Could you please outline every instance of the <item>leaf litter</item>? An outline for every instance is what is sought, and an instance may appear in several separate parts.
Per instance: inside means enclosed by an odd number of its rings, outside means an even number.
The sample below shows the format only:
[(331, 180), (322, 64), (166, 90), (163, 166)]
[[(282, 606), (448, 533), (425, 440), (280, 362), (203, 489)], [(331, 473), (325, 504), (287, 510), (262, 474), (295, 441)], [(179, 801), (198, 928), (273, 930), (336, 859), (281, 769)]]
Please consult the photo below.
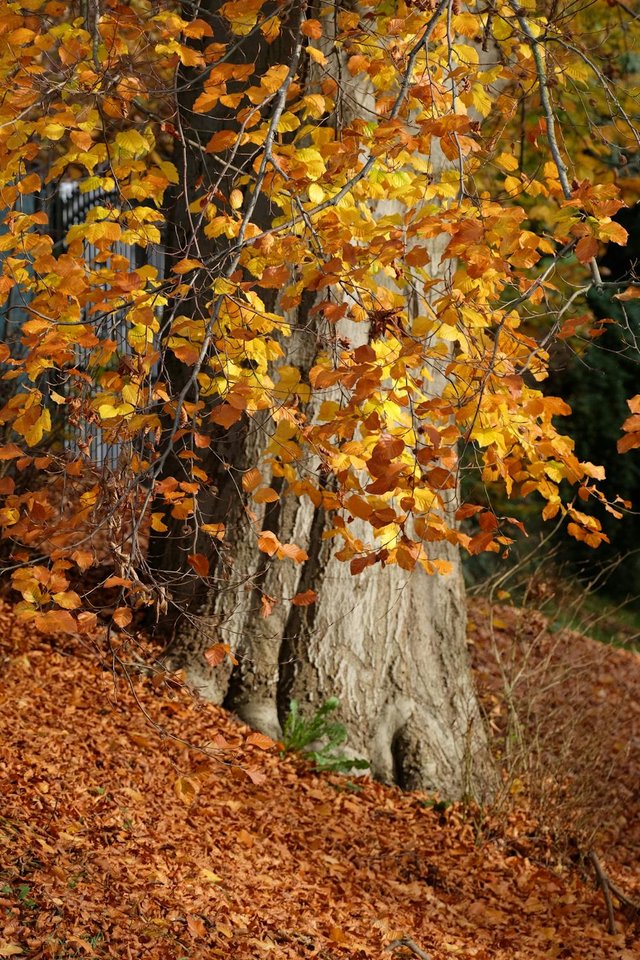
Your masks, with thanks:
[[(536, 837), (536, 821), (524, 798), (516, 797), (507, 809), (482, 813), (369, 781), (316, 773), (295, 757), (285, 757), (223, 710), (194, 698), (178, 685), (120, 673), (97, 663), (94, 650), (72, 635), (50, 641), (29, 631), (4, 603), (0, 607), (0, 648), (3, 682), (0, 698), (0, 912), (0, 957), (36, 958), (111, 957), (127, 960), (299, 958), (409, 958), (417, 947), (432, 958), (630, 960), (640, 956), (640, 940), (632, 919), (616, 910), (617, 934), (608, 934), (603, 896), (585, 870), (568, 862), (554, 863)], [(617, 786), (610, 780), (614, 827), (607, 826), (603, 863), (629, 893), (638, 890), (637, 844), (638, 794), (628, 794), (628, 770)], [(637, 657), (609, 648), (592, 682), (615, 695), (618, 682), (639, 703), (640, 673)], [(494, 710), (496, 668), (487, 641), (487, 609), (473, 611), (472, 649), (485, 703)], [(624, 736), (639, 738), (638, 711), (633, 707)]]

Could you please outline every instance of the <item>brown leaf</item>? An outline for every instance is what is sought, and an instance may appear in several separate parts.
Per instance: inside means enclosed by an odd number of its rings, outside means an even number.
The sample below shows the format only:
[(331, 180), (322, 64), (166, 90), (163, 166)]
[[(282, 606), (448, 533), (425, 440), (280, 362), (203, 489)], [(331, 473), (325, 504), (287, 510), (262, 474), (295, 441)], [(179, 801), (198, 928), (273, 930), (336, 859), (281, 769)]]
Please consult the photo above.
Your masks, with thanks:
[(597, 255), (599, 247), (598, 242), (594, 237), (583, 237), (576, 246), (575, 250), (577, 258), (583, 263), (587, 263)]

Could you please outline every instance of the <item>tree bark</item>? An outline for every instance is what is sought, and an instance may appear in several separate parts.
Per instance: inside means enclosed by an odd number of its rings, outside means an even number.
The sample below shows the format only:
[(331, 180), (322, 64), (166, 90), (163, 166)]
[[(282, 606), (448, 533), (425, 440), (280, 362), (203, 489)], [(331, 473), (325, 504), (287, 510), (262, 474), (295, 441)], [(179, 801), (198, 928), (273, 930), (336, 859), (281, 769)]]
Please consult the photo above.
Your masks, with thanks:
[[(150, 563), (159, 579), (164, 578), (182, 614), (177, 620), (168, 654), (173, 666), (185, 667), (190, 683), (206, 698), (232, 709), (251, 725), (277, 738), (293, 697), (311, 714), (331, 695), (340, 698), (339, 714), (349, 733), (348, 749), (353, 756), (366, 756), (376, 777), (405, 787), (438, 791), (446, 797), (483, 796), (493, 780), (483, 727), (473, 687), (467, 656), (465, 602), (459, 555), (451, 546), (440, 547), (437, 555), (452, 562), (452, 573), (443, 576), (376, 566), (353, 578), (347, 565), (332, 557), (333, 539), (322, 539), (328, 524), (323, 509), (289, 495), (263, 507), (255, 525), (248, 521), (239, 491), (242, 471), (259, 461), (267, 434), (244, 422), (222, 437), (205, 468), (214, 478), (214, 490), (205, 520), (226, 523), (225, 545), (209, 557), (216, 587), (181, 593), (179, 574), (185, 563), (181, 526), (176, 524), (170, 536), (153, 536)], [(298, 310), (297, 329), (303, 331), (286, 341), (287, 363), (307, 372), (314, 362), (317, 347), (307, 318), (313, 300), (307, 294)], [(281, 542), (296, 542), (308, 552), (304, 565), (272, 559), (257, 551), (255, 529), (272, 530)], [(189, 229), (187, 184), (201, 174), (201, 157), (186, 156), (182, 191), (178, 191), (173, 219), (174, 234), (181, 247)], [(348, 122), (349, 103), (366, 107), (371, 94), (361, 80), (350, 80), (349, 96), (343, 99), (341, 122)], [(219, 642), (228, 644), (238, 662), (234, 667), (228, 659), (211, 669), (203, 657), (205, 650)], [(342, 323), (335, 333), (356, 345), (368, 340), (367, 325)], [(315, 605), (295, 607), (289, 600), (310, 588), (319, 594)], [(269, 617), (262, 617), (263, 596), (277, 600)], [(442, 252), (442, 241), (430, 241), (434, 263)], [(207, 118), (210, 128), (229, 119)], [(314, 79), (312, 66), (306, 82), (312, 90)], [(327, 57), (339, 57), (327, 42)], [(167, 461), (169, 475), (177, 461)]]

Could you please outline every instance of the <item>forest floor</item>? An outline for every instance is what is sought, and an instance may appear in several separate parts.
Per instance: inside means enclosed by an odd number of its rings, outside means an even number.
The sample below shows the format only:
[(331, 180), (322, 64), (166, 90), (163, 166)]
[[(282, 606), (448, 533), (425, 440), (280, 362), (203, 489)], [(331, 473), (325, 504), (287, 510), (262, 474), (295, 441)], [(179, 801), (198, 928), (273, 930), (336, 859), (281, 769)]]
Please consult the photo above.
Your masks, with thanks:
[(593, 850), (606, 874), (630, 899), (640, 900), (640, 657), (564, 630), (555, 633), (541, 614), (476, 602), (471, 606), (469, 640), (479, 687), (504, 769), (504, 787), (489, 810), (439, 804), (434, 797), (316, 772), (297, 757), (286, 757), (220, 709), (197, 701), (173, 680), (145, 678), (98, 662), (92, 645), (71, 635), (47, 642), (16, 621), (11, 607), (0, 603), (0, 958), (79, 957), (165, 960), (291, 958), (421, 958), (639, 960), (640, 929), (634, 909), (612, 895), (615, 933), (610, 932), (605, 898), (587, 856)]

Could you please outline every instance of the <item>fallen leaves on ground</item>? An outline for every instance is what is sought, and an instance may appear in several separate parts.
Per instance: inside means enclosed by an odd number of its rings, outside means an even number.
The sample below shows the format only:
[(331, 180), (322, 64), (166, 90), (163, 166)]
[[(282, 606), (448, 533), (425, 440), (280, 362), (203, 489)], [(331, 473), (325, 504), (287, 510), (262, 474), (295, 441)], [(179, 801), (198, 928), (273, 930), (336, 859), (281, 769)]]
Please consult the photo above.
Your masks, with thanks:
[[(640, 939), (620, 916), (617, 936), (608, 935), (602, 894), (574, 869), (551, 869), (513, 844), (531, 828), (523, 810), (511, 810), (490, 841), (478, 842), (475, 820), (458, 807), (445, 808), (424, 795), (407, 793), (370, 782), (317, 774), (294, 758), (284, 758), (222, 710), (192, 698), (178, 686), (100, 668), (92, 651), (71, 637), (49, 642), (27, 633), (6, 604), (0, 607), (2, 669), (0, 775), (3, 804), (0, 813), (0, 957), (115, 957), (119, 960), (201, 958), (408, 958), (410, 950), (394, 942), (408, 936), (435, 960), (456, 957), (483, 960), (528, 960), (545, 957), (572, 960), (632, 960), (640, 954)], [(624, 661), (627, 678), (640, 685), (637, 661)]]
[(570, 628), (559, 629), (553, 618), (536, 609), (474, 601), (470, 606), (468, 637), (478, 689), (497, 744), (502, 740), (503, 763), (508, 769), (504, 787), (512, 793), (523, 790), (522, 804), (535, 824), (538, 852), (555, 841), (587, 854), (591, 848), (606, 861), (608, 875), (640, 904), (640, 666), (639, 653), (601, 643)]

